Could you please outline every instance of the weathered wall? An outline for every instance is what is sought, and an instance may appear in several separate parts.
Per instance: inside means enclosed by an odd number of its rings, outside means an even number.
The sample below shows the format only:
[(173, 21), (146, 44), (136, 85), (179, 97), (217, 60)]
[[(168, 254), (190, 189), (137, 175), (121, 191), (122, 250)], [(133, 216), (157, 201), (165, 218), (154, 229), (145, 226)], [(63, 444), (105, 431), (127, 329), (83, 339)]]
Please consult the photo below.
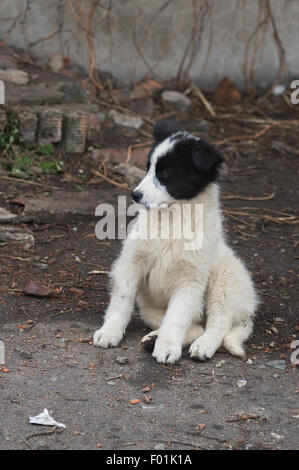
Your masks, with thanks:
[[(0, 0), (0, 37), (12, 45), (28, 49), (35, 55), (47, 61), (58, 53), (70, 57), (72, 61), (88, 69), (88, 59), (86, 38), (95, 45), (95, 54), (98, 67), (113, 74), (120, 84), (134, 82), (147, 74), (164, 79), (176, 76), (185, 52), (187, 53), (182, 72), (186, 72), (205, 89), (211, 88), (224, 76), (231, 76), (240, 86), (244, 86), (244, 73), (249, 74), (253, 58), (254, 82), (262, 86), (267, 86), (274, 80), (279, 68), (279, 54), (285, 53), (285, 65), (281, 79), (287, 81), (289, 77), (299, 78), (299, 0), (117, 0), (102, 0), (97, 6), (90, 26), (94, 36), (87, 34), (89, 7), (95, 0), (80, 0), (84, 10), (78, 11), (78, 0)], [(267, 5), (271, 7), (275, 24), (273, 24)], [(191, 53), (195, 53), (192, 62), (188, 65)], [(246, 60), (246, 43), (249, 47)], [(275, 41), (275, 26), (278, 34)]]

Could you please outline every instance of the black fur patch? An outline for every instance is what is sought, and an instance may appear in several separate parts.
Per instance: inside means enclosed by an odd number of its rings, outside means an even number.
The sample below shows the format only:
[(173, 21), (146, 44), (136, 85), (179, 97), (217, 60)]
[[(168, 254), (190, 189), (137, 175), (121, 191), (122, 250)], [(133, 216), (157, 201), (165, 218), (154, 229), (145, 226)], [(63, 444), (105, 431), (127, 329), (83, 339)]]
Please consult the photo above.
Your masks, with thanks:
[[(214, 147), (204, 141), (196, 138), (186, 132), (181, 132), (173, 137), (176, 142), (173, 149), (168, 152), (165, 156), (159, 158), (156, 165), (156, 176), (160, 183), (165, 186), (168, 193), (175, 199), (190, 199), (196, 196), (209, 184), (216, 181), (219, 173), (220, 166), (223, 161), (222, 157)], [(158, 125), (159, 130), (158, 134), (160, 139), (163, 134), (166, 138), (174, 133), (178, 132), (178, 127), (173, 125), (173, 120), (168, 126), (164, 121), (163, 126), (159, 120), (155, 127)], [(176, 129), (173, 133), (170, 129)], [(150, 163), (150, 155), (149, 157), (148, 167)], [(154, 135), (156, 140), (156, 132)]]
[(174, 120), (164, 118), (157, 121), (155, 124), (153, 132), (154, 138), (157, 143), (161, 142), (173, 134), (182, 130), (179, 124)]
[(157, 145), (158, 145), (164, 140), (174, 134), (178, 132), (182, 132), (182, 130), (180, 126), (176, 121), (171, 119), (164, 118), (159, 120), (155, 123), (155, 125), (153, 131), (153, 132), (155, 143), (149, 154), (147, 162), (147, 170), (149, 170), (151, 159), (151, 157)]

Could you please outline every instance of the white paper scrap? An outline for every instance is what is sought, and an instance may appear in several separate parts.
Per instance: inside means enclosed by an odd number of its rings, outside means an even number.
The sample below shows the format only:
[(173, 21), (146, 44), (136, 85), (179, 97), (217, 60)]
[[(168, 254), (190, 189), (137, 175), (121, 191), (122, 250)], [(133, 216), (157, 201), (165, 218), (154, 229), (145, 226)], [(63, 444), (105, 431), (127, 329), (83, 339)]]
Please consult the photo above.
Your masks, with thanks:
[(54, 420), (52, 416), (51, 416), (46, 408), (45, 408), (43, 412), (38, 415), (34, 417), (30, 417), (30, 424), (36, 424), (50, 426), (55, 426), (55, 425), (59, 427), (66, 428), (66, 426), (62, 423), (60, 423)]

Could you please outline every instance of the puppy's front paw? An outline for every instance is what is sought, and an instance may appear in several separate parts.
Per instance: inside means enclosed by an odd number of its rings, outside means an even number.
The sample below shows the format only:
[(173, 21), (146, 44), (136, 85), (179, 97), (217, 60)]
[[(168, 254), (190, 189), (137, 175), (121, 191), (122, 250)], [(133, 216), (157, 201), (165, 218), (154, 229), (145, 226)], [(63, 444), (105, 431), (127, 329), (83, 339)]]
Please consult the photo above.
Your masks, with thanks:
[(192, 358), (195, 358), (204, 361), (213, 357), (215, 353), (220, 346), (220, 344), (208, 334), (204, 333), (203, 335), (198, 338), (192, 343), (190, 347), (189, 352)]
[(157, 362), (162, 363), (174, 363), (180, 359), (181, 355), (182, 348), (178, 345), (169, 341), (161, 339), (160, 340), (159, 336), (157, 337), (154, 349), (152, 356), (156, 358)]
[(93, 338), (93, 342), (94, 346), (103, 348), (114, 347), (118, 345), (121, 340), (123, 336), (123, 333), (116, 328), (107, 328), (103, 327), (97, 330), (94, 334)]

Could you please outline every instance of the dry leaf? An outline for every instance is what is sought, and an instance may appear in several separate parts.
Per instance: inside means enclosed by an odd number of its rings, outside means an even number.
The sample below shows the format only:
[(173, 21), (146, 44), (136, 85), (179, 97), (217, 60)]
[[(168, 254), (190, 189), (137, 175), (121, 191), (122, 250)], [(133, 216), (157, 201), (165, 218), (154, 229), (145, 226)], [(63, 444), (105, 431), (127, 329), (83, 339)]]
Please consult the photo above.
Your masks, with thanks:
[(197, 425), (196, 428), (197, 429), (202, 430), (207, 426), (203, 423), (201, 423)]
[(130, 404), (134, 405), (139, 403), (141, 401), (138, 399), (134, 399), (130, 401)]

